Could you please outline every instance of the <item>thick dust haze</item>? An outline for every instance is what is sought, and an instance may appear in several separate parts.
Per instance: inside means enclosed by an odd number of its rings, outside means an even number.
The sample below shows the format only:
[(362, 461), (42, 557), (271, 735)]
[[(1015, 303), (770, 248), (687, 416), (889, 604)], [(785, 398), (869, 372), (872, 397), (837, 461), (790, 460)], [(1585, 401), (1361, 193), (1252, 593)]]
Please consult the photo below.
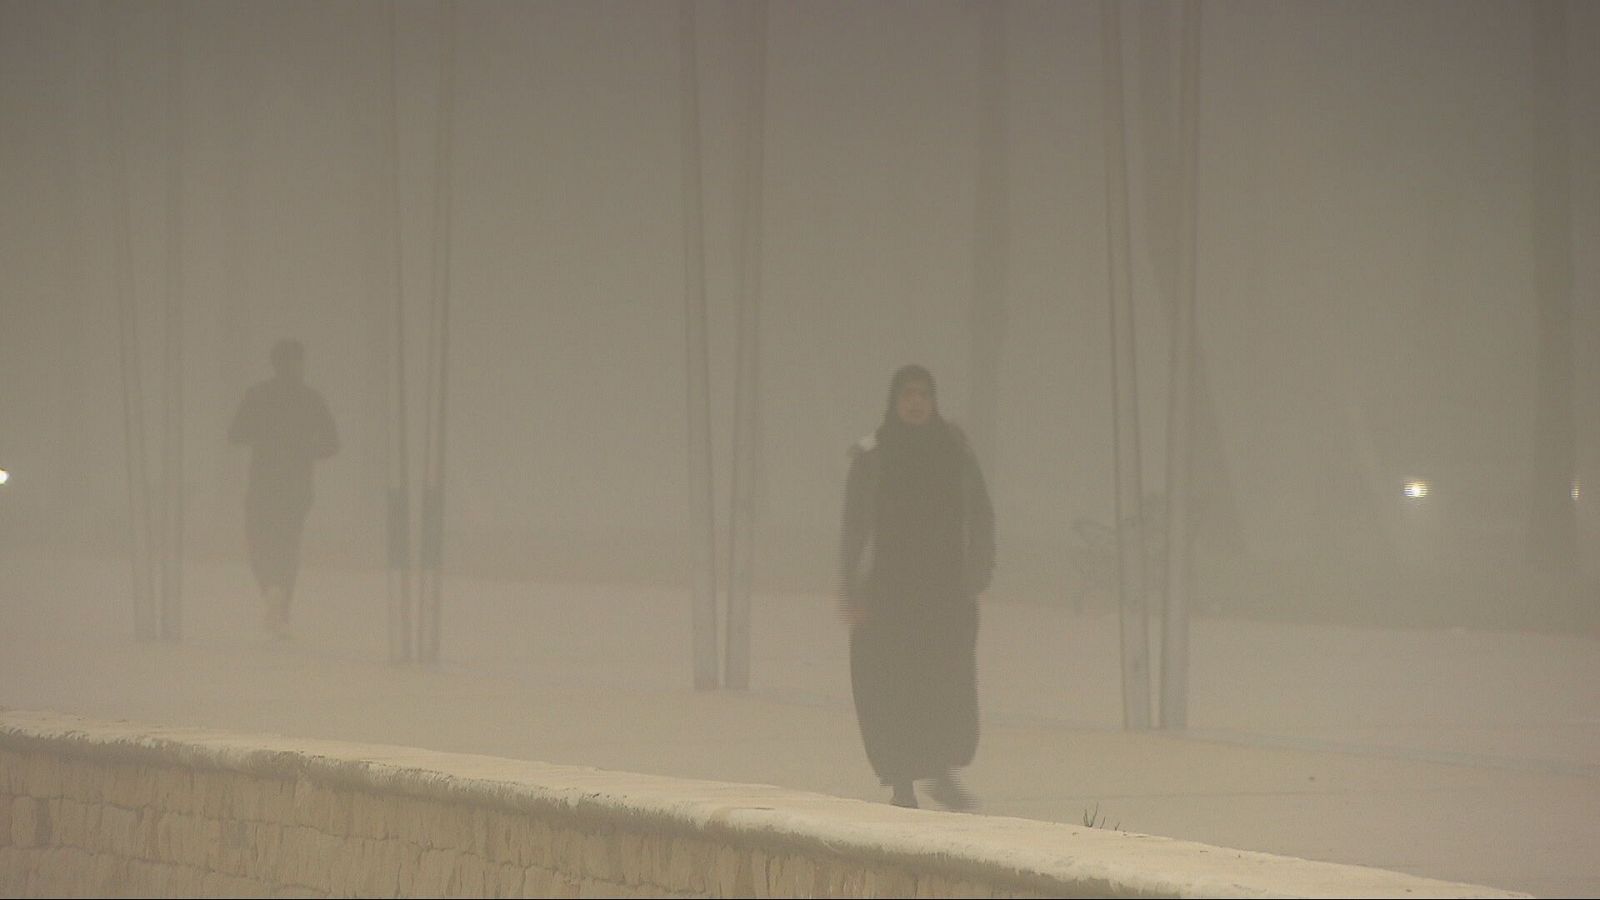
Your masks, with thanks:
[[(468, 645), (510, 671), (533, 657), (490, 637), (519, 590), (622, 593), (535, 624), (551, 647), (606, 618), (620, 595), (672, 604), (643, 618), (678, 623), (648, 655), (688, 687), (690, 603), (704, 538), (695, 514), (694, 271), (703, 266), (716, 579), (727, 592), (736, 421), (752, 421), (755, 616), (833, 593), (848, 446), (878, 425), (891, 372), (912, 361), (934, 372), (942, 413), (969, 430), (996, 509), (998, 564), (985, 604), (1106, 638), (1071, 668), (1115, 698), (1118, 592), (1107, 126), (1101, 4), (1082, 2), (694, 2), (696, 141), (685, 130), (683, 5), (669, 2), (0, 2), (0, 468), (0, 582), (15, 654), (71, 639), (65, 616), (89, 615), (107, 640), (135, 637), (136, 548), (135, 507), (157, 520), (179, 484), (187, 639), (246, 632), (256, 624), (245, 554), (246, 451), (228, 442), (229, 423), (281, 337), (304, 343), (306, 376), (337, 422), (340, 451), (318, 465), (303, 546), (306, 622), (320, 603), (372, 628), (359, 653), (381, 660), (396, 429), (407, 431), (411, 515), (421, 512), (430, 422), (442, 427), (443, 658), (469, 667)], [(1600, 6), (1574, 2), (1209, 2), (1201, 22), (1188, 502), (1194, 727), (1292, 733), (1314, 714), (1231, 715), (1208, 690), (1222, 647), (1260, 626), (1531, 633), (1564, 642), (1578, 671), (1594, 673), (1600, 616), (1600, 120)], [(1182, 296), (1179, 5), (1120, 4), (1148, 607), (1158, 625), (1166, 581), (1169, 346)], [(843, 658), (792, 659), (770, 620), (756, 623), (755, 686), (848, 703)], [(71, 686), (12, 680), (0, 704), (155, 717), (130, 679), (114, 705), (73, 707)], [(1533, 683), (1567, 724), (1600, 722), (1594, 687)], [(1089, 707), (1015, 714), (1120, 727), (1116, 700)], [(1327, 671), (1323, 688), (1385, 664), (1381, 640)], [(990, 648), (1020, 670), (1063, 651), (1036, 641)], [(1462, 707), (1468, 718), (1528, 708), (1528, 696), (1486, 694)], [(754, 365), (739, 366), (740, 303), (755, 313)], [(580, 642), (596, 679), (622, 649)], [(365, 736), (434, 746), (421, 728)], [(754, 420), (735, 415), (740, 381), (754, 389)], [(448, 301), (447, 357), (431, 355)], [(1600, 765), (1591, 734), (1578, 762)]]
[[(1494, 607), (1529, 557), (1538, 490), (1558, 481), (1563, 496), (1595, 467), (1597, 230), (1595, 11), (1533, 4), (1215, 3), (1203, 23), (1198, 200), (1195, 587), (1200, 603), (1299, 613), (1512, 621), (1573, 615), (1544, 588), (1513, 611)], [(306, 342), (308, 379), (328, 396), (347, 450), (320, 470), (308, 554), (332, 562), (369, 566), (380, 552), (395, 291), (409, 300), (413, 396), (420, 397), (428, 299), (433, 295), (440, 9), (432, 4), (7, 4), (3, 8), (5, 322), (3, 365), (7, 539), (118, 551), (128, 539), (118, 293), (138, 309), (150, 442), (158, 432), (164, 302), (181, 291), (185, 506), (189, 554), (234, 554), (244, 458), (223, 439), (228, 417), (282, 335)], [(1072, 566), (1075, 522), (1112, 522), (1111, 402), (1099, 15), (1093, 3), (1004, 4), (997, 90), (981, 91), (984, 4), (774, 3), (768, 16), (759, 241), (759, 585), (828, 587), (847, 444), (874, 426), (889, 372), (917, 360), (940, 377), (945, 415), (988, 427), (976, 436), (1002, 516), (1005, 554), (994, 595), (1034, 603), (1074, 602), (1099, 587)], [(462, 570), (682, 580), (686, 564), (684, 197), (676, 4), (468, 3), (458, 6), (449, 151), (447, 559)], [(1145, 487), (1162, 494), (1176, 90), (1172, 8), (1135, 3), (1125, 25)], [(710, 5), (698, 15), (713, 455), (723, 491), (730, 452), (751, 7)], [(1570, 575), (1594, 579), (1594, 524), (1581, 495), (1556, 512)], [(974, 342), (974, 318), (993, 320), (992, 362)], [(127, 274), (118, 273), (117, 216), (128, 217)], [(974, 398), (973, 370), (994, 370), (990, 397)], [(1433, 486), (1419, 503), (1402, 493), (1412, 479)], [(1552, 468), (1538, 453), (1551, 434), (1561, 445)]]

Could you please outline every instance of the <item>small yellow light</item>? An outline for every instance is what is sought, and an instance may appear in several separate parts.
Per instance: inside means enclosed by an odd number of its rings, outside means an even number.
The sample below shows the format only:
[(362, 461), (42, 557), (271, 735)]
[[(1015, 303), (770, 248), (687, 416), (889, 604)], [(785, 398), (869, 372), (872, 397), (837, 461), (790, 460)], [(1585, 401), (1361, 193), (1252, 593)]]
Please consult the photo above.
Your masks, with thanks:
[(1421, 499), (1427, 497), (1430, 491), (1430, 487), (1427, 481), (1420, 480), (1412, 480), (1406, 482), (1403, 488), (1404, 495), (1409, 499)]
[(5, 469), (0, 469), (0, 485), (5, 484), (9, 479), (9, 474)]
[(1581, 483), (1574, 479), (1570, 491), (1570, 495), (1573, 500), (1579, 500), (1581, 495)]

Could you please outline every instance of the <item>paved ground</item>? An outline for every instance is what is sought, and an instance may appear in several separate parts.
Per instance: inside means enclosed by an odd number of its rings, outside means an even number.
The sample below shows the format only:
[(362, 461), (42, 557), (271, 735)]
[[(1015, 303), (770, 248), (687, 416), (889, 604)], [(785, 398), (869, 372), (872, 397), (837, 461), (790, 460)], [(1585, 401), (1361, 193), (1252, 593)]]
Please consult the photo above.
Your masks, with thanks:
[[(1191, 730), (1181, 734), (1122, 731), (1115, 617), (996, 602), (985, 607), (980, 652), (984, 737), (968, 779), (988, 813), (1102, 825), (1231, 847), (1385, 868), (1549, 896), (1600, 896), (1600, 644), (1594, 637), (1338, 628), (1199, 619), (1192, 636)], [(764, 783), (866, 799), (884, 798), (862, 755), (849, 701), (844, 632), (825, 597), (757, 597), (750, 691), (699, 693), (691, 690), (687, 593), (679, 589), (454, 580), (448, 584), (443, 663), (430, 669), (387, 664), (382, 573), (307, 572), (293, 642), (277, 644), (259, 635), (246, 572), (232, 565), (193, 565), (187, 587), (186, 640), (177, 644), (133, 642), (125, 564), (109, 561), (0, 558), (0, 705), (127, 720), (397, 744), (690, 777)]]

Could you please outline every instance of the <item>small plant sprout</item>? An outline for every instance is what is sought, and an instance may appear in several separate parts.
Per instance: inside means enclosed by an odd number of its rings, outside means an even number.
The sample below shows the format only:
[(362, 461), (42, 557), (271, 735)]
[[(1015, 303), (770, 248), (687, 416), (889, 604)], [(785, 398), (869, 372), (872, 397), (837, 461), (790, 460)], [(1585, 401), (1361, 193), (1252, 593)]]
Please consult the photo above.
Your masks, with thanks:
[(1120, 822), (1106, 827), (1104, 816), (1100, 812), (1100, 806), (1097, 800), (1092, 810), (1088, 809), (1084, 809), (1083, 823), (1086, 827), (1095, 828), (1109, 828), (1109, 830), (1114, 830), (1121, 831)]

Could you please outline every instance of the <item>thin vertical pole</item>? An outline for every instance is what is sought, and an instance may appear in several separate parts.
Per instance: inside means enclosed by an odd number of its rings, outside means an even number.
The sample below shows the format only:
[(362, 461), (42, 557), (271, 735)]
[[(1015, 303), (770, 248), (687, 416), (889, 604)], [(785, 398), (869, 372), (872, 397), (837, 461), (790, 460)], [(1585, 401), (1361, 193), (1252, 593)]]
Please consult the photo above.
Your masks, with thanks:
[(697, 46), (694, 0), (679, 0), (683, 227), (685, 250), (685, 300), (689, 513), (689, 537), (692, 549), (693, 580), (691, 614), (694, 685), (697, 690), (713, 690), (719, 686), (714, 508), (709, 386), (709, 352), (705, 272), (702, 157), (700, 136)]
[(384, 93), (385, 145), (380, 156), (383, 165), (389, 229), (390, 288), (393, 294), (393, 326), (388, 397), (387, 555), (389, 659), (391, 663), (409, 663), (415, 656), (412, 587), (409, 443), (407, 384), (406, 328), (399, 164), (397, 33), (397, 5), (384, 3), (386, 18)]
[(1120, 16), (1118, 0), (1101, 0), (1102, 23), (1105, 137), (1107, 168), (1107, 211), (1114, 439), (1115, 507), (1120, 573), (1122, 676), (1125, 728), (1139, 730), (1150, 727), (1150, 700), (1148, 632), (1144, 593), (1145, 547), (1142, 518), (1142, 484), (1136, 380), (1137, 372), (1131, 274)]
[(421, 533), (421, 644), (418, 657), (427, 662), (437, 662), (441, 643), (443, 516), (447, 422), (447, 376), (448, 372), (452, 190), (451, 148), (452, 144), (456, 10), (453, 0), (446, 0), (441, 6), (441, 56), (436, 140), (431, 319), (427, 385), (428, 395)]
[(170, 24), (168, 104), (167, 207), (165, 275), (166, 287), (163, 386), (164, 410), (164, 441), (161, 545), (162, 551), (160, 630), (162, 638), (175, 641), (182, 637), (182, 590), (184, 527), (184, 488), (183, 339), (184, 305), (182, 267), (183, 229), (182, 202), (183, 135), (182, 70), (182, 4), (173, 3)]
[(974, 210), (973, 292), (970, 307), (970, 400), (966, 414), (969, 436), (978, 456), (992, 480), (999, 468), (996, 439), (1001, 351), (1005, 335), (1009, 244), (1009, 205), (1007, 145), (1006, 0), (991, 0), (978, 6), (979, 24), (977, 171)]
[(759, 320), (762, 268), (762, 228), (764, 157), (764, 106), (768, 4), (763, 0), (752, 5), (753, 54), (746, 122), (743, 222), (740, 231), (739, 278), (740, 286), (736, 356), (734, 455), (730, 541), (730, 570), (726, 643), (726, 687), (748, 689), (750, 660), (750, 609), (753, 577), (757, 462), (760, 451)]
[(110, 160), (113, 186), (112, 221), (114, 252), (113, 282), (118, 313), (125, 442), (130, 518), (130, 553), (132, 566), (135, 637), (146, 641), (160, 636), (154, 608), (153, 560), (150, 491), (145, 453), (144, 400), (141, 372), (142, 365), (138, 331), (138, 312), (133, 280), (131, 221), (131, 186), (128, 172), (126, 123), (122, 97), (117, 20), (119, 6), (109, 0), (100, 6), (106, 25), (106, 60), (105, 67)]
[(1192, 478), (1191, 447), (1194, 392), (1197, 273), (1200, 38), (1201, 0), (1185, 0), (1182, 6), (1179, 119), (1178, 240), (1177, 290), (1174, 298), (1169, 377), (1166, 546), (1167, 550), (1166, 596), (1162, 634), (1159, 722), (1163, 729), (1179, 729), (1187, 727), (1189, 648), (1189, 599), (1191, 584), (1191, 537), (1189, 503)]

